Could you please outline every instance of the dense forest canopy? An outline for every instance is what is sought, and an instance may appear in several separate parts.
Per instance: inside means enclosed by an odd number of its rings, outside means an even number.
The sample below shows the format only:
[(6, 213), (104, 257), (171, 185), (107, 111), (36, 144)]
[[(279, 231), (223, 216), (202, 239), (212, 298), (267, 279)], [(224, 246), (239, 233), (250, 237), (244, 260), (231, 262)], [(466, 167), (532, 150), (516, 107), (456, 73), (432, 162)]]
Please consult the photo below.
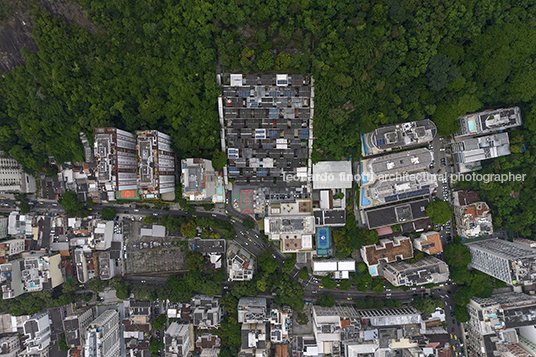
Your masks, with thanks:
[[(216, 102), (219, 90), (216, 80), (217, 72), (310, 72), (315, 80), (315, 158), (358, 157), (360, 134), (383, 124), (430, 117), (435, 121), (441, 135), (456, 132), (458, 115), (486, 108), (516, 104), (523, 108), (525, 157), (531, 159), (536, 89), (536, 6), (533, 0), (367, 0), (360, 1), (280, 0), (162, 1), (80, 0), (90, 19), (99, 29), (92, 32), (54, 17), (37, 5), (33, 11), (34, 34), (39, 50), (36, 54), (24, 49), (27, 64), (3, 76), (0, 89), (0, 149), (8, 152), (28, 169), (36, 171), (46, 168), (49, 154), (59, 162), (83, 159), (83, 152), (78, 136), (81, 131), (91, 135), (93, 126), (115, 126), (128, 130), (156, 128), (171, 135), (178, 155), (211, 157), (219, 145), (219, 126)], [(510, 213), (524, 211), (517, 202), (515, 210), (497, 202), (504, 223), (514, 226), (518, 219)], [(506, 197), (509, 192), (488, 190), (490, 198)], [(536, 218), (526, 217), (525, 232), (531, 232)], [(512, 165), (500, 159), (501, 169)], [(519, 167), (533, 164), (525, 161)]]

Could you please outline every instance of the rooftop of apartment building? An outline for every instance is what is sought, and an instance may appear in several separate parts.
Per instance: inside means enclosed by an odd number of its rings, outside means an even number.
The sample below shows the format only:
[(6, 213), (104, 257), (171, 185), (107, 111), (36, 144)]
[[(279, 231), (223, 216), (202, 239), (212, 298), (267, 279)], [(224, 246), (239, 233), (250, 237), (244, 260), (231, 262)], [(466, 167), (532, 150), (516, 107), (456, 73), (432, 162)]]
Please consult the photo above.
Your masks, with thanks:
[(211, 160), (196, 158), (190, 158), (181, 160), (181, 180), (183, 188), (183, 196), (191, 201), (211, 201), (215, 203), (224, 201), (223, 184), (224, 186), (223, 177), (221, 171), (217, 171), (213, 168)]
[(477, 249), (485, 251), (489, 253), (510, 261), (513, 261), (517, 259), (531, 258), (536, 256), (536, 248), (527, 247), (527, 246), (503, 240), (496, 238), (490, 238), (488, 239), (466, 243), (466, 246), (470, 249)]
[(404, 223), (425, 218), (427, 217), (426, 212), (426, 206), (429, 201), (427, 198), (414, 201), (376, 209), (366, 210), (365, 212), (367, 224), (369, 229), (373, 229), (391, 225)]
[(299, 182), (293, 181), (286, 183), (281, 179), (283, 172), (297, 175), (299, 167), (306, 169), (308, 154), (307, 141), (309, 137), (309, 122), (311, 114), (310, 104), (311, 94), (310, 77), (299, 74), (225, 74), (223, 80), (224, 85), (221, 102), (225, 122), (224, 126), (229, 164), (229, 175), (235, 178), (235, 183), (241, 185), (299, 185)]
[(380, 239), (377, 245), (373, 245), (365, 246), (361, 248), (364, 254), (365, 262), (370, 266), (376, 266), (380, 261), (393, 262), (399, 259), (405, 260), (413, 257), (413, 246), (410, 238), (401, 236), (391, 239)]
[(369, 185), (375, 182), (376, 180), (389, 175), (405, 172), (421, 171), (427, 169), (433, 160), (433, 154), (428, 148), (419, 148), (413, 150), (397, 152), (367, 159), (362, 159), (360, 163), (361, 173), (361, 185)]
[(454, 192), (454, 197), (453, 204), (456, 206), (464, 206), (481, 201), (478, 191), (472, 191), (465, 190), (461, 191), (458, 191)]
[(405, 200), (431, 195), (433, 191), (437, 188), (437, 180), (435, 176), (426, 171), (421, 171), (408, 174), (405, 173), (393, 178), (382, 180), (377, 180), (374, 184), (361, 187), (360, 198), (360, 208), (364, 209)]
[(431, 120), (427, 119), (419, 121), (394, 124), (381, 127), (369, 133), (362, 134), (362, 155), (365, 156), (378, 154), (382, 153), (386, 150), (391, 150), (395, 148), (404, 148), (413, 146), (432, 141), (437, 132), (437, 127)]
[(367, 320), (367, 323), (373, 326), (388, 326), (411, 325), (420, 325), (422, 321), (420, 312), (411, 307), (403, 307), (401, 308), (383, 309), (379, 310), (375, 309), (369, 310), (359, 310), (359, 314), (362, 320)]
[(518, 126), (522, 124), (520, 109), (519, 107), (512, 107), (512, 108), (489, 110), (471, 114), (458, 118), (460, 128), (458, 132), (454, 135), (456, 138), (474, 135), (484, 134), (498, 131)]
[(426, 256), (422, 259), (413, 263), (408, 263), (404, 261), (387, 264), (383, 267), (383, 274), (385, 278), (396, 286), (405, 285), (407, 286), (422, 285), (430, 283), (438, 283), (447, 281), (449, 277), (449, 269), (447, 264), (441, 260), (431, 256)]
[(350, 161), (322, 161), (312, 165), (314, 166), (312, 171), (313, 175), (312, 179), (313, 183), (313, 189), (348, 189), (352, 187), (353, 180), (352, 171), (352, 166)]
[(455, 157), (457, 162), (464, 163), (472, 163), (487, 159), (494, 158), (511, 154), (509, 138), (507, 132), (503, 132), (481, 137), (467, 139), (462, 141), (454, 142), (452, 145), (453, 156)]

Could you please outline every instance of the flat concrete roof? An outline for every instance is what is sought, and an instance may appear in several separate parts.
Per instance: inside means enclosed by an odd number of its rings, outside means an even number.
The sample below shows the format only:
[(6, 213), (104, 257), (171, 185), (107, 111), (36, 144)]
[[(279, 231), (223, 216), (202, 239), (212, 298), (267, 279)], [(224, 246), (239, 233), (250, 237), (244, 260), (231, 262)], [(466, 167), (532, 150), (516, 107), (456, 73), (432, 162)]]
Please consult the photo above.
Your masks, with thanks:
[(313, 189), (343, 189), (351, 188), (353, 182), (351, 162), (349, 161), (323, 161), (313, 165)]

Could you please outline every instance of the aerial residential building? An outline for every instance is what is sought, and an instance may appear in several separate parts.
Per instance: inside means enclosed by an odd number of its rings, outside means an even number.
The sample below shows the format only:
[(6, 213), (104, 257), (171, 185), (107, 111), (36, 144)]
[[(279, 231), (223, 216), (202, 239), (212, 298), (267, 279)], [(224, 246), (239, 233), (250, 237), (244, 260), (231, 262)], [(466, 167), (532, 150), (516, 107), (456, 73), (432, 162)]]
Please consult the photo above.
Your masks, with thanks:
[(355, 260), (351, 259), (313, 259), (311, 262), (311, 267), (314, 275), (325, 276), (332, 274), (332, 279), (349, 279), (349, 272), (355, 272), (356, 268), (356, 264)]
[(365, 156), (380, 154), (399, 148), (406, 148), (426, 143), (432, 141), (436, 134), (437, 128), (435, 124), (429, 119), (413, 122), (409, 122), (396, 124), (392, 124), (387, 126), (381, 127), (369, 133), (361, 134), (362, 142), (362, 155)]
[(360, 251), (363, 259), (369, 268), (369, 271), (372, 276), (379, 276), (379, 267), (380, 263), (391, 263), (396, 261), (409, 259), (413, 257), (413, 246), (410, 238), (401, 236), (390, 239), (380, 239), (377, 244), (373, 245), (363, 246)]
[(21, 342), (17, 334), (13, 334), (0, 338), (0, 357), (17, 357), (19, 352), (21, 351)]
[(26, 249), (26, 240), (24, 239), (11, 239), (4, 241), (0, 242), (0, 257), (8, 258), (21, 253), (25, 251)]
[(219, 336), (208, 333), (205, 333), (201, 335), (197, 335), (197, 337), (195, 345), (197, 349), (201, 349), (200, 357), (218, 357), (220, 351), (219, 347), (221, 346), (221, 340)]
[(238, 306), (238, 323), (249, 323), (253, 324), (266, 322), (268, 320), (267, 313), (267, 302), (266, 298), (250, 297), (243, 297), (239, 299)]
[(219, 299), (215, 297), (210, 297), (206, 295), (195, 295), (191, 301), (193, 324), (196, 327), (200, 329), (210, 329), (219, 328), (222, 315), (222, 309), (219, 303)]
[(519, 126), (522, 124), (521, 116), (519, 107), (513, 107), (504, 109), (488, 110), (481, 112), (471, 114), (458, 118), (460, 126), (460, 130), (455, 134), (455, 138), (459, 138), (491, 133)]
[(402, 224), (427, 218), (426, 211), (426, 206), (430, 199), (423, 199), (391, 206), (367, 210), (364, 213), (368, 229), (374, 229), (387, 226), (391, 226), (397, 224)]
[(0, 191), (11, 192), (32, 193), (36, 191), (35, 179), (34, 177), (24, 172), (21, 165), (14, 159), (10, 156), (5, 155), (1, 150), (0, 153)]
[(182, 194), (184, 198), (191, 201), (221, 203), (225, 201), (224, 184), (224, 180), (222, 172), (214, 169), (211, 160), (196, 158), (189, 158), (181, 160), (181, 174)]
[(144, 131), (137, 131), (137, 142), (138, 162), (137, 175), (139, 194), (142, 199), (160, 199), (168, 201), (175, 199), (175, 154), (171, 148), (172, 142), (172, 137), (156, 130), (146, 130)]
[(361, 178), (360, 185), (365, 186), (374, 184), (378, 180), (385, 179), (391, 175), (395, 175), (407, 172), (415, 172), (428, 169), (433, 160), (433, 152), (426, 148), (420, 148), (412, 150), (398, 152), (375, 157), (362, 159), (360, 163), (360, 174)]
[(289, 332), (291, 324), (291, 309), (272, 308), (270, 312), (270, 339), (272, 343), (281, 343), (286, 344), (289, 340)]
[(341, 306), (337, 305), (332, 307), (325, 307), (313, 305), (312, 313), (313, 331), (316, 341), (318, 355), (332, 355), (336, 356), (341, 355), (340, 347), (341, 341), (355, 339), (359, 335), (361, 327), (361, 320), (358, 311), (352, 306)]
[[(234, 185), (245, 186), (291, 187), (300, 186), (307, 180), (307, 172), (309, 153), (312, 147), (312, 127), (309, 122), (313, 115), (313, 84), (310, 76), (299, 74), (224, 74), (222, 80), (223, 92), (218, 101), (220, 120), (224, 134), (222, 149), (227, 152), (229, 163), (229, 178), (234, 180)], [(294, 177), (289, 181), (288, 176)]]
[(430, 255), (441, 253), (443, 252), (440, 234), (434, 231), (429, 231), (431, 232), (422, 233), (420, 237), (414, 239), (413, 244), (414, 248)]
[(419, 171), (417, 172), (400, 174), (395, 177), (390, 177), (381, 180), (377, 180), (372, 184), (361, 187), (359, 204), (360, 210), (397, 202), (431, 195), (437, 187), (437, 178), (428, 171)]
[(26, 347), (26, 353), (40, 352), (47, 349), (51, 342), (51, 329), (48, 311), (40, 312), (34, 315), (29, 319), (25, 321), (23, 326), (24, 330), (24, 343)]
[(176, 322), (172, 322), (169, 326), (165, 333), (164, 337), (165, 351), (164, 357), (184, 357), (188, 356), (190, 348), (192, 342), (190, 338), (190, 330), (192, 325), (188, 324), (179, 324)]
[(16, 297), (27, 292), (34, 292), (53, 289), (64, 282), (64, 277), (60, 267), (61, 258), (60, 254), (50, 255), (40, 254), (36, 254), (0, 265), (0, 284), (2, 288), (3, 299), (8, 299)]
[(245, 323), (241, 325), (241, 331), (242, 343), (240, 351), (237, 357), (244, 357), (265, 356), (270, 349), (270, 341), (267, 337), (267, 329), (265, 323), (257, 323), (253, 324)]
[(489, 239), (465, 243), (471, 254), (471, 262), (469, 266), (485, 273), (505, 282), (510, 285), (527, 284), (533, 284), (536, 280), (534, 272), (536, 269), (536, 249), (522, 244), (507, 241), (496, 238), (489, 238)]
[(313, 185), (313, 203), (315, 222), (315, 226), (329, 226), (338, 227), (343, 226), (346, 222), (346, 190), (352, 187), (353, 180), (351, 162), (349, 161), (323, 161), (313, 165), (313, 173), (312, 177)]
[(534, 347), (536, 343), (536, 336), (534, 332), (534, 326), (536, 322), (536, 298), (521, 293), (509, 292), (505, 293), (495, 294), (488, 298), (473, 297), (467, 305), (467, 309), (471, 318), (467, 324), (468, 330), (467, 349), (469, 354), (482, 357), (522, 355), (528, 356), (534, 354)]
[(130, 320), (131, 320), (131, 324), (147, 324), (150, 322), (151, 312), (151, 301), (130, 301), (124, 305), (128, 311), (128, 315)]
[(312, 203), (310, 199), (300, 199), (293, 202), (276, 204), (268, 206), (268, 216), (264, 220), (264, 229), (270, 240), (280, 240), (281, 251), (285, 253), (293, 253), (313, 250), (313, 236), (315, 232), (315, 219), (312, 213)]
[(9, 235), (21, 238), (25, 238), (28, 236), (32, 236), (32, 223), (34, 215), (30, 213), (29, 214), (21, 215), (19, 211), (12, 211), (9, 216), (8, 221), (8, 233)]
[(481, 137), (468, 139), (452, 143), (452, 150), (454, 162), (456, 163), (458, 172), (468, 172), (480, 167), (481, 167), (481, 161), (484, 160), (509, 155), (511, 154), (508, 133), (504, 132)]
[(423, 353), (424, 349), (421, 349), (423, 338), (422, 334), (425, 330), (425, 325), (419, 312), (412, 308), (395, 308), (376, 310), (378, 309), (359, 310), (359, 315), (362, 322), (360, 330), (353, 339), (343, 340), (342, 345), (343, 355), (347, 357), (357, 357), (366, 355), (377, 356), (383, 356), (398, 355), (406, 357), (415, 357), (428, 356), (429, 354)]
[(106, 310), (88, 325), (85, 343), (83, 347), (84, 357), (99, 357), (103, 356), (110, 357), (119, 357), (121, 353), (120, 348), (120, 344), (119, 313), (115, 310)]
[(475, 238), (475, 237), (491, 235), (493, 232), (493, 228), (491, 212), (486, 202), (478, 202), (463, 206), (455, 206), (454, 211), (456, 222), (456, 227), (458, 235), (465, 238)]
[(89, 308), (79, 310), (68, 316), (63, 320), (63, 327), (65, 332), (65, 336), (67, 345), (71, 348), (81, 349), (81, 347), (86, 340), (87, 328), (94, 319), (93, 309)]
[(463, 191), (459, 191), (453, 192), (453, 201), (452, 201), (454, 206), (467, 206), (471, 204), (476, 203), (481, 201), (478, 191), (474, 191), (462, 190)]
[(90, 237), (88, 237), (88, 244), (89, 248), (97, 250), (106, 250), (111, 248), (113, 238), (115, 221), (100, 221), (96, 220), (92, 222), (92, 231)]
[(422, 259), (413, 263), (409, 263), (406, 261), (394, 262), (383, 266), (381, 273), (393, 286), (415, 286), (427, 284), (437, 284), (446, 282), (449, 278), (449, 269), (447, 264), (441, 260), (432, 256), (426, 256)]
[(8, 221), (9, 221), (8, 217), (4, 216), (0, 216), (0, 239), (6, 238), (8, 235)]
[(136, 138), (132, 133), (115, 128), (94, 128), (94, 154), (96, 161), (98, 184), (101, 191), (106, 193), (106, 199), (111, 202), (117, 198), (126, 199), (138, 198), (137, 185), (137, 172)]
[(255, 265), (255, 257), (250, 253), (240, 246), (236, 244), (230, 243), (227, 252), (227, 259), (228, 279), (231, 281), (247, 281), (252, 279), (254, 271)]

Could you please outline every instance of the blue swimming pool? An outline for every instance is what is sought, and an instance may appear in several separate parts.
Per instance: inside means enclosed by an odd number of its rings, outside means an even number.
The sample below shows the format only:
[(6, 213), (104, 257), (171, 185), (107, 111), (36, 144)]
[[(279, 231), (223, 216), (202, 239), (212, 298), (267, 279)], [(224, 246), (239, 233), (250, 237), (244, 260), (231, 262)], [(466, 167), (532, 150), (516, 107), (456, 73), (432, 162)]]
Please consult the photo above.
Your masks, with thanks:
[(376, 267), (369, 267), (369, 271), (371, 275), (376, 275), (377, 273)]

